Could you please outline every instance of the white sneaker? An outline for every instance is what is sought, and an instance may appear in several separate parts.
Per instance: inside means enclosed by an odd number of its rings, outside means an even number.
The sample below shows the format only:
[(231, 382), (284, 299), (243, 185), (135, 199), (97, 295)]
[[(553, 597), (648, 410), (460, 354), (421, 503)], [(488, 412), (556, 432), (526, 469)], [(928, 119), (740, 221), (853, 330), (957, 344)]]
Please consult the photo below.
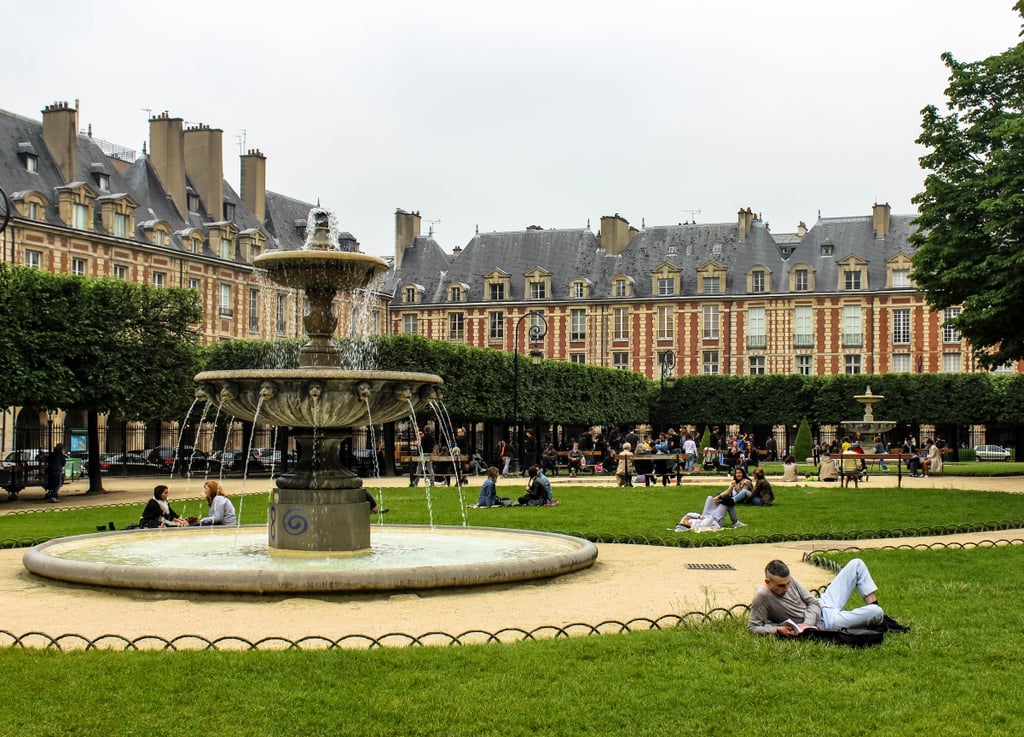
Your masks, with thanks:
[(741, 521), (736, 521), (738, 522), (734, 523), (733, 528), (735, 528), (746, 527), (747, 525)]

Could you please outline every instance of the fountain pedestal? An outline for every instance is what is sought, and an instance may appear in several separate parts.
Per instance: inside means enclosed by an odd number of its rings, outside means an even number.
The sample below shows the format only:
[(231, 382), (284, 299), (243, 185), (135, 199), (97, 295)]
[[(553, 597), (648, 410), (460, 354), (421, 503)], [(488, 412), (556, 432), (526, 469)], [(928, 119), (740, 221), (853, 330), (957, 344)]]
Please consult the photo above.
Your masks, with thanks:
[(358, 554), (370, 551), (370, 513), (364, 489), (322, 491), (303, 489), (278, 489), (273, 492), (268, 512), (268, 542), (272, 550), (316, 555), (333, 554)]

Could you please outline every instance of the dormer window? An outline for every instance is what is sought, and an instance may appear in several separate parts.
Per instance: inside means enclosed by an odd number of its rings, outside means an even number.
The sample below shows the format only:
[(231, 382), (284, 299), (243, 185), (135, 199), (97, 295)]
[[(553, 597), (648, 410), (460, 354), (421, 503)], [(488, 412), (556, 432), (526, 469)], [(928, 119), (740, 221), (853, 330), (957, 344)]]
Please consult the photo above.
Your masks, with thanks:
[(200, 200), (198, 195), (194, 192), (189, 191), (187, 194), (187, 209), (191, 212), (198, 212), (200, 208)]
[(18, 142), (18, 155), (26, 171), (34, 173), (38, 173), (38, 157), (31, 142)]
[(531, 300), (546, 300), (551, 294), (551, 273), (536, 267), (525, 274), (525, 292)]
[(219, 257), (227, 260), (233, 258), (233, 243), (231, 239), (222, 237), (220, 240)]
[(721, 277), (716, 275), (714, 276), (706, 276), (703, 280), (703, 294), (716, 295), (722, 293), (721, 284)]
[(612, 297), (628, 297), (632, 295), (632, 281), (629, 277), (623, 276), (616, 276), (612, 282)]
[(420, 303), (424, 289), (421, 285), (415, 284), (408, 284), (402, 288), (402, 301), (406, 304), (415, 304)]
[(887, 288), (901, 288), (905, 289), (913, 287), (910, 274), (912, 265), (909, 257), (905, 253), (900, 253), (886, 261), (887, 272), (886, 283)]
[(652, 279), (651, 288), (653, 294), (662, 297), (673, 296), (680, 293), (681, 289), (681, 276), (679, 270), (675, 267), (667, 263), (663, 263), (652, 271)]
[(833, 257), (834, 247), (830, 239), (826, 239), (821, 245), (821, 255), (824, 257)]
[(126, 238), (128, 233), (128, 224), (129, 216), (123, 213), (114, 213), (112, 222), (113, 226), (113, 234), (115, 237)]
[(747, 287), (749, 293), (760, 294), (771, 291), (771, 274), (764, 267), (755, 267), (748, 272), (747, 279)]
[(10, 198), (13, 205), (16, 211), (26, 218), (35, 221), (39, 221), (45, 219), (46, 209), (48, 205), (48, 201), (40, 192), (33, 190), (13, 192)]
[(224, 202), (223, 207), (223, 214), (224, 220), (229, 221), (233, 221), (235, 217), (235, 204), (228, 202)]
[(572, 281), (570, 285), (570, 296), (575, 299), (583, 299), (589, 297), (591, 284), (588, 280), (580, 278)]
[(510, 295), (510, 287), (511, 275), (500, 269), (494, 269), (484, 276), (484, 294), (487, 299), (491, 301), (501, 301), (507, 299)]
[(796, 292), (805, 292), (814, 291), (815, 287), (815, 275), (813, 270), (805, 263), (798, 263), (793, 266), (789, 272), (789, 290)]
[(468, 298), (469, 286), (463, 283), (458, 283), (450, 286), (448, 292), (448, 298), (450, 302), (464, 302)]
[(110, 179), (108, 174), (102, 173), (96, 173), (95, 178), (97, 186), (101, 191), (110, 191)]
[(837, 262), (839, 269), (839, 282), (836, 289), (846, 291), (860, 291), (868, 288), (867, 262), (855, 255), (851, 255)]

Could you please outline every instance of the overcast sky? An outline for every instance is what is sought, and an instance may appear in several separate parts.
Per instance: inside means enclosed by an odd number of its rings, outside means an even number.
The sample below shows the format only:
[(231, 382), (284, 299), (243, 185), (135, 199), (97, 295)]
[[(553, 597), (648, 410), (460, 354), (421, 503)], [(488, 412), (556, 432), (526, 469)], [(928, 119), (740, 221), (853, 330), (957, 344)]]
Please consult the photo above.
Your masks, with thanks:
[(733, 221), (738, 208), (750, 206), (779, 234), (823, 216), (868, 215), (873, 202), (890, 202), (894, 213), (914, 212), (910, 200), (921, 187), (920, 109), (928, 103), (943, 105), (948, 72), (938, 56), (948, 49), (960, 60), (976, 60), (1016, 45), (1021, 23), (1011, 0), (869, 0), (833, 2), (818, 0), (661, 0), (519, 0), (502, 4), (477, 0), (235, 1), (59, 0), (53, 3), (22, 3), (6, 25), (0, 107), (36, 120), (51, 101), (80, 99), (80, 125), (96, 136), (141, 151), (150, 115), (162, 112), (224, 130), (225, 177), (238, 188), (240, 138), (267, 156), (267, 189), (328, 206), (370, 254), (393, 254), (394, 209), (418, 210), (446, 250), (466, 244), (476, 231), (520, 230), (528, 226), (598, 228), (600, 216), (619, 213), (634, 225)]

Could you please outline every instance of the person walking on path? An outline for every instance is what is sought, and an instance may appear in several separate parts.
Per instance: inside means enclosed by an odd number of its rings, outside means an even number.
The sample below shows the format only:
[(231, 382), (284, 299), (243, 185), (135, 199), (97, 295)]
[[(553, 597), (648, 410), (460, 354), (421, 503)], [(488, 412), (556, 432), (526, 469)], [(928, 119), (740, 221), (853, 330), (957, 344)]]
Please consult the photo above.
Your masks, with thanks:
[(46, 465), (46, 493), (44, 497), (52, 503), (58, 503), (59, 492), (64, 480), (64, 470), (66, 463), (66, 457), (63, 451), (62, 444), (57, 443), (49, 455)]

